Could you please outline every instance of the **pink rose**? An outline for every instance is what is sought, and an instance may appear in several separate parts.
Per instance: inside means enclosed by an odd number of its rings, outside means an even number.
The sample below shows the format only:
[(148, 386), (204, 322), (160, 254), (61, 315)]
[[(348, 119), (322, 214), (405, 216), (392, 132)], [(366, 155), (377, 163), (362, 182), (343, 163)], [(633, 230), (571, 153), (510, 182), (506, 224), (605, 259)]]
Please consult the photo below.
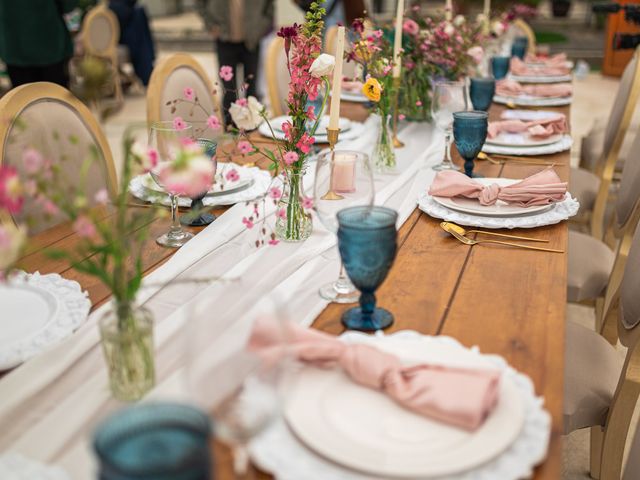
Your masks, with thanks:
[(253, 150), (253, 148), (250, 142), (246, 140), (243, 140), (238, 142), (237, 147), (240, 153), (245, 154), (247, 154)]
[(414, 20), (410, 19), (406, 19), (404, 22), (403, 27), (403, 31), (408, 34), (411, 35), (416, 35), (418, 34), (420, 30), (419, 26)]
[(221, 123), (217, 116), (215, 115), (210, 115), (207, 120), (207, 126), (212, 130), (216, 130), (221, 128)]
[(180, 117), (178, 116), (173, 119), (173, 128), (176, 130), (184, 130), (187, 126), (186, 122)]
[(185, 99), (189, 101), (193, 101), (195, 97), (194, 90), (190, 87), (185, 87), (183, 91), (183, 95)]
[(219, 74), (222, 79), (227, 82), (231, 81), (233, 78), (233, 69), (232, 67), (227, 65), (223, 65), (220, 69)]
[(284, 152), (283, 159), (285, 163), (285, 164), (289, 166), (298, 161), (299, 157), (297, 153), (292, 151)]
[(85, 239), (90, 238), (95, 236), (97, 232), (96, 228), (92, 221), (85, 215), (82, 215), (77, 218), (73, 224), (73, 229), (80, 237)]

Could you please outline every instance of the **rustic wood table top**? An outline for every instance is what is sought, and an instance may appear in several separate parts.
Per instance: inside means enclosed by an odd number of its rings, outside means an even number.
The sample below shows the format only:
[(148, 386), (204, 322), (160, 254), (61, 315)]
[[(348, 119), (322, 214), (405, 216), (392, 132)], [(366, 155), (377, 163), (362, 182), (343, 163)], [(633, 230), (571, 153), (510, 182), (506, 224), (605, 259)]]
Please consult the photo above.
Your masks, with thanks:
[[(478, 345), (482, 352), (501, 354), (512, 366), (530, 376), (552, 417), (552, 431), (548, 457), (535, 471), (534, 479), (556, 479), (560, 477), (561, 458), (564, 342), (567, 268), (567, 254), (530, 251), (499, 246), (466, 246), (439, 229), (439, 221), (416, 209), (400, 229), (398, 255), (388, 277), (377, 293), (378, 304), (393, 312), (396, 322), (388, 331), (409, 329), (432, 335), (442, 334), (454, 337), (467, 346)], [(109, 291), (94, 278), (75, 272), (67, 261), (50, 259), (44, 251), (46, 247), (72, 249), (79, 240), (69, 224), (63, 224), (38, 234), (18, 266), (26, 270), (60, 274), (81, 284), (88, 292), (95, 308), (109, 299)], [(154, 239), (168, 229), (168, 218), (159, 218), (151, 223), (148, 245), (144, 249), (144, 271), (149, 273), (170, 258), (176, 251), (156, 245)], [(522, 178), (544, 168), (515, 160), (498, 165), (483, 161), (476, 161), (476, 171), (486, 177)], [(549, 239), (548, 247), (567, 250), (568, 224), (564, 223), (535, 229), (507, 232)], [(334, 334), (341, 333), (340, 315), (349, 306), (330, 304), (314, 322), (313, 327)], [(233, 478), (230, 454), (224, 446), (214, 445), (217, 479)], [(556, 162), (555, 168), (561, 178), (568, 181), (570, 155), (569, 151), (544, 157)], [(366, 112), (361, 105), (343, 103), (343, 114), (357, 121), (366, 118)], [(504, 108), (494, 104), (489, 114), (496, 119)], [(255, 156), (236, 160), (247, 163), (255, 161)], [(554, 109), (569, 115), (568, 106)], [(256, 472), (258, 478), (272, 478), (261, 472)], [(214, 209), (215, 214), (224, 213), (225, 207)], [(258, 165), (265, 166), (267, 162), (257, 161)]]

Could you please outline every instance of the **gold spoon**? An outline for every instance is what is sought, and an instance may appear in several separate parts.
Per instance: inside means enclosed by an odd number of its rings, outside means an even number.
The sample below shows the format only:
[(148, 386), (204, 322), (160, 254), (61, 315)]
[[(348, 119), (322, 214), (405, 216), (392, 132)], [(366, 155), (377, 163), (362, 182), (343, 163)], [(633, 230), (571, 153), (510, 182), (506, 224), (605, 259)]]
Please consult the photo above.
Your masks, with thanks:
[(452, 231), (455, 231), (461, 235), (465, 236), (470, 233), (476, 233), (499, 237), (508, 238), (527, 241), (538, 242), (549, 242), (545, 239), (539, 239), (528, 237), (518, 236), (514, 235), (502, 234), (493, 232), (478, 230), (467, 230), (460, 226), (454, 223), (445, 221), (440, 223), (441, 228), (447, 232), (453, 234)]
[(502, 165), (509, 161), (513, 161), (517, 163), (535, 165), (550, 166), (565, 165), (562, 163), (558, 163), (551, 161), (537, 158), (521, 157), (515, 157), (501, 156), (495, 155), (496, 158), (490, 156), (483, 152), (480, 152), (477, 157), (478, 159), (482, 160), (486, 160), (494, 164), (498, 165)]
[(491, 240), (473, 240), (465, 236), (454, 230), (445, 230), (461, 242), (467, 245), (473, 245), (486, 243), (493, 244), (503, 245), (526, 249), (556, 253), (564, 253), (563, 250), (552, 249), (519, 244), (517, 243), (507, 242)]

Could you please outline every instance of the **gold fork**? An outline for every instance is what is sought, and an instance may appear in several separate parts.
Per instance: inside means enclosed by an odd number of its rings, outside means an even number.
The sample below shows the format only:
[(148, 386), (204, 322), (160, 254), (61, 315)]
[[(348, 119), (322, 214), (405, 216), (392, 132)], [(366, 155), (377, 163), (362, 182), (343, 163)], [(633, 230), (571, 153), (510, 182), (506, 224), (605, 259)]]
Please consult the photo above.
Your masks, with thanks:
[(511, 239), (527, 241), (548, 243), (548, 240), (544, 239), (540, 239), (529, 237), (506, 234), (481, 230), (471, 229), (466, 229), (452, 222), (444, 221), (440, 223), (441, 228), (447, 232), (452, 233), (452, 231), (456, 231), (458, 233), (463, 236), (473, 233), (488, 235)]
[(550, 252), (555, 253), (564, 253), (564, 251), (555, 249), (546, 248), (520, 244), (516, 243), (499, 241), (491, 240), (473, 240), (469, 238), (462, 235), (455, 231), (448, 231), (453, 237), (457, 239), (461, 242), (467, 245), (473, 245), (486, 243), (493, 244), (503, 245), (526, 249), (533, 250)]

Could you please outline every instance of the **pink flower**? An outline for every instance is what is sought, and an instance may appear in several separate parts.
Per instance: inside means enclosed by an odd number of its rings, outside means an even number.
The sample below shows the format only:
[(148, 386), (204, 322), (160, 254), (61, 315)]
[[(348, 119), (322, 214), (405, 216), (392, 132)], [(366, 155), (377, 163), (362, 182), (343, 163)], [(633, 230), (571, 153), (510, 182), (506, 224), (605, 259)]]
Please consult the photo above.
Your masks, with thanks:
[(240, 178), (238, 171), (234, 168), (230, 170), (225, 174), (226, 181), (235, 182), (239, 180)]
[(183, 95), (185, 99), (189, 101), (193, 101), (195, 97), (194, 90), (190, 87), (185, 87), (183, 91)]
[(238, 142), (237, 147), (240, 152), (244, 155), (244, 154), (248, 154), (249, 152), (253, 151), (253, 148), (250, 142), (245, 140), (241, 140), (243, 141)]
[(297, 153), (292, 151), (288, 151), (284, 153), (283, 158), (285, 164), (289, 166), (298, 161), (299, 157)]
[(156, 167), (159, 161), (159, 155), (156, 149), (149, 147), (146, 153), (147, 153), (145, 157), (146, 162), (143, 162), (143, 169), (147, 172), (151, 170)]
[(272, 199), (277, 200), (281, 198), (282, 194), (282, 192), (280, 188), (278, 187), (272, 187), (269, 191), (269, 195)]
[(59, 213), (59, 209), (56, 204), (51, 201), (51, 200), (44, 198), (40, 201), (42, 202), (42, 207), (44, 211), (47, 215), (54, 216), (58, 214)]
[(484, 55), (484, 51), (482, 47), (480, 46), (475, 46), (468, 49), (467, 53), (473, 60), (476, 64), (480, 64), (482, 62)]
[(302, 153), (307, 154), (311, 151), (311, 147), (315, 141), (315, 138), (310, 136), (308, 133), (304, 133), (300, 139), (296, 144), (296, 146)]
[(187, 126), (186, 122), (180, 117), (178, 116), (173, 119), (173, 128), (176, 130), (184, 130)]
[(207, 125), (210, 129), (215, 130), (220, 129), (221, 127), (221, 123), (217, 116), (215, 115), (210, 115), (207, 120)]
[(37, 193), (37, 182), (34, 180), (29, 180), (25, 182), (24, 187), (24, 191), (26, 195), (31, 196), (35, 196)]
[(249, 229), (253, 228), (254, 224), (251, 218), (243, 217), (242, 221), (248, 230)]
[(407, 117), (403, 114), (399, 114), (398, 117), (399, 120), (401, 121), (405, 119)]
[(373, 31), (373, 36), (377, 39), (378, 39), (382, 38), (384, 34), (382, 30), (380, 29)]
[(404, 22), (403, 27), (403, 31), (408, 34), (411, 35), (417, 35), (419, 32), (419, 26), (414, 20), (410, 19), (406, 19)]
[(276, 217), (282, 219), (282, 220), (286, 220), (287, 216), (286, 210), (285, 208), (281, 208), (276, 211)]
[(82, 215), (77, 218), (73, 224), (73, 229), (80, 237), (85, 239), (90, 238), (95, 236), (97, 232), (96, 228), (92, 221), (85, 215)]
[(109, 195), (106, 189), (102, 188), (104, 189), (101, 189), (95, 194), (94, 199), (97, 204), (105, 205), (108, 203), (109, 199)]
[(421, 106), (423, 105), (421, 101), (419, 100), (418, 99), (415, 103), (416, 106)]
[(390, 65), (386, 65), (383, 69), (382, 73), (386, 76), (387, 75), (391, 72), (393, 67)]
[(306, 116), (310, 121), (315, 121), (317, 117), (316, 118), (314, 107), (312, 106), (307, 107)]
[(228, 82), (232, 80), (233, 78), (233, 67), (226, 65), (221, 66), (221, 67), (219, 71), (219, 75), (224, 81)]
[(34, 174), (38, 172), (44, 164), (44, 160), (42, 154), (37, 150), (30, 147), (25, 149), (22, 156), (22, 160), (25, 170), (29, 174)]
[(281, 128), (284, 134), (285, 134), (285, 138), (289, 141), (293, 140), (292, 139), (292, 136), (291, 131), (292, 125), (290, 121), (285, 121), (281, 126)]
[(248, 106), (248, 102), (247, 98), (240, 98), (235, 101), (235, 102), (238, 106), (242, 107), (246, 107)]
[(17, 171), (14, 167), (8, 166), (0, 166), (0, 209), (4, 209), (10, 214), (15, 214), (19, 213), (24, 203), (23, 190), (22, 184), (20, 182)]
[(269, 245), (274, 246), (278, 245), (280, 241), (275, 238), (271, 238), (268, 243)]
[(313, 202), (313, 198), (305, 196), (302, 199), (301, 206), (302, 204), (303, 209), (308, 210), (312, 209), (314, 204)]

